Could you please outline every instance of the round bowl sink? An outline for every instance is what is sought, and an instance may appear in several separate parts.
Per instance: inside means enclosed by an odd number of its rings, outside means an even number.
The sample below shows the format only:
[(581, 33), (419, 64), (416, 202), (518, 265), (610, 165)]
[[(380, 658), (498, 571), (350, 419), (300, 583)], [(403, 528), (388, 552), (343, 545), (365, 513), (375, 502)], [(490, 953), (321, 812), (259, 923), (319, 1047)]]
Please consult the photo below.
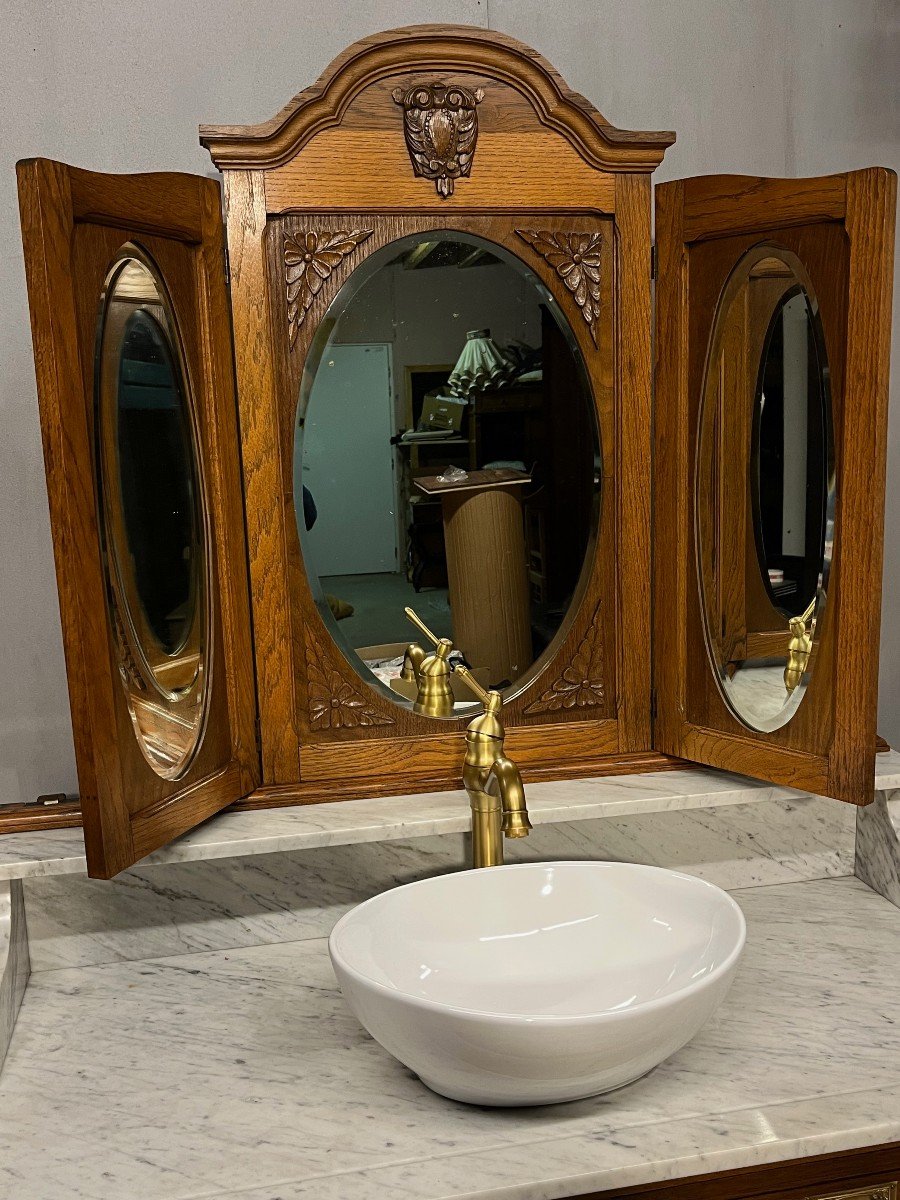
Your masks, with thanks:
[(686, 875), (654, 867), (608, 862), (560, 862), (513, 865), (446, 875), (398, 887), (361, 904), (337, 922), (329, 941), (330, 955), (345, 998), (368, 1033), (435, 1091), (456, 1100), (485, 1105), (532, 1105), (579, 1099), (634, 1081), (687, 1043), (710, 1017), (727, 993), (745, 942), (745, 921), (736, 902), (718, 887)]

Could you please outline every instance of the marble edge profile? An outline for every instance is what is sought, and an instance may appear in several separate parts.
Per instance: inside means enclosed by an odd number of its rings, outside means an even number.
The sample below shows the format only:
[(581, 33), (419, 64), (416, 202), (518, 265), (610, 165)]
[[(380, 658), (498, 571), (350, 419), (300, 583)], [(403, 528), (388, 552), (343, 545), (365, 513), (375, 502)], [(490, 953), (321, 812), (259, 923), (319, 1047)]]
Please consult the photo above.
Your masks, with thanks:
[[(557, 1200), (569, 1196), (688, 1178), (694, 1175), (766, 1165), (806, 1157), (882, 1145), (900, 1140), (900, 1082), (889, 1087), (635, 1126), (599, 1128), (595, 1133), (536, 1140), (531, 1146), (503, 1145), (473, 1153), (453, 1152), (425, 1159), (233, 1191), (210, 1193), (220, 1200), (383, 1200), (384, 1195), (401, 1195), (411, 1200)], [(857, 1121), (847, 1124), (847, 1112), (850, 1105)], [(844, 1123), (838, 1130), (828, 1126), (836, 1117)]]
[[(142, 860), (144, 866), (190, 862), (252, 855), (466, 832), (471, 821), (464, 791), (346, 801), (239, 813), (223, 813)], [(728, 774), (700, 770), (537, 783), (528, 786), (530, 811), (535, 825), (718, 807), (771, 800), (804, 800), (810, 794)], [(17, 833), (0, 837), (0, 880), (86, 873), (82, 831), (68, 829), (32, 834)], [(879, 791), (890, 787), (877, 778)]]

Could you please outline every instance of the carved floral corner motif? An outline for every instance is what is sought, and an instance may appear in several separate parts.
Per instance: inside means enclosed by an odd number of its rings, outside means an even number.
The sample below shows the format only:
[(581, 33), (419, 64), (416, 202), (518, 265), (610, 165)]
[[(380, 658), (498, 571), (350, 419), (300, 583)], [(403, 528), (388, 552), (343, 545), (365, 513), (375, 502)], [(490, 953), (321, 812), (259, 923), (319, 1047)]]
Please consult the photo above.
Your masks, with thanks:
[(299, 229), (284, 235), (284, 265), (290, 344), (293, 349), (297, 334), (315, 298), (324, 284), (351, 253), (375, 231), (371, 228), (358, 228), (349, 230), (323, 231)]
[(581, 640), (571, 661), (556, 680), (533, 702), (524, 709), (524, 715), (534, 715), (576, 708), (601, 707), (605, 700), (602, 627), (600, 621), (601, 604), (597, 603), (589, 627)]
[(484, 89), (434, 83), (429, 85), (415, 85), (407, 89), (395, 88), (391, 98), (404, 110), (404, 134), (414, 173), (434, 182), (438, 196), (446, 199), (453, 195), (455, 180), (470, 175), (478, 133), (477, 106), (484, 97)]
[(346, 729), (393, 725), (394, 721), (376, 710), (343, 676), (333, 663), (323, 654), (321, 648), (307, 642), (305, 650), (310, 725), (313, 730), (332, 729)]
[(594, 345), (598, 346), (597, 323), (600, 314), (602, 234), (598, 232), (515, 229), (517, 234), (546, 260), (572, 295), (588, 327)]
[(147, 686), (133, 653), (130, 641), (125, 631), (118, 605), (115, 597), (111, 595), (109, 608), (111, 613), (113, 633), (119, 658), (119, 670), (125, 684), (129, 684), (137, 690), (147, 692)]

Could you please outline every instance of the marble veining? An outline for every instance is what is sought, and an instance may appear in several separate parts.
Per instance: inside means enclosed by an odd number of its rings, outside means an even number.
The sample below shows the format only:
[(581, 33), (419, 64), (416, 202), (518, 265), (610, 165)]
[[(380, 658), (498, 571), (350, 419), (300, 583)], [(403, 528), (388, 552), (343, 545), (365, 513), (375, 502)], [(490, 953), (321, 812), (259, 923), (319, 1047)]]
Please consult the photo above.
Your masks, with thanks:
[(843, 879), (752, 888), (735, 894), (748, 919), (748, 943), (735, 986), (719, 1012), (691, 1044), (640, 1082), (604, 1097), (538, 1110), (484, 1110), (444, 1101), (430, 1092), (365, 1034), (342, 1003), (321, 939), (45, 972), (32, 977), (0, 1082), (0, 1190), (23, 1200), (222, 1197), (268, 1200), (358, 1200), (402, 1194), (415, 1200), (478, 1196), (538, 1200), (900, 1139), (900, 995), (890, 981), (900, 927), (900, 912), (857, 880)]
[(857, 811), (856, 859), (856, 875), (873, 889), (900, 908), (900, 790), (877, 793), (874, 803)]
[[(34, 971), (325, 936), (337, 919), (352, 906), (394, 885), (468, 866), (467, 840), (462, 833), (199, 862), (137, 866), (109, 882), (71, 876), (24, 879)], [(853, 874), (855, 809), (830, 800), (804, 795), (796, 799), (537, 825), (528, 840), (506, 842), (507, 860), (612, 859), (679, 868), (730, 889)]]
[[(467, 798), (462, 790), (409, 796), (385, 797), (238, 813), (224, 812), (144, 859), (144, 865), (185, 862), (465, 832), (470, 822)], [(567, 822), (760, 802), (773, 799), (794, 800), (807, 794), (714, 770), (701, 769), (529, 784), (529, 808), (534, 824)], [(0, 879), (80, 874), (86, 871), (82, 833), (78, 829), (16, 834), (0, 837)], [(900, 753), (893, 751), (876, 756), (876, 788), (900, 788)]]
[(29, 950), (26, 928), (23, 889), (20, 881), (0, 882), (0, 1068), (3, 1063), (10, 1041), (30, 973)]

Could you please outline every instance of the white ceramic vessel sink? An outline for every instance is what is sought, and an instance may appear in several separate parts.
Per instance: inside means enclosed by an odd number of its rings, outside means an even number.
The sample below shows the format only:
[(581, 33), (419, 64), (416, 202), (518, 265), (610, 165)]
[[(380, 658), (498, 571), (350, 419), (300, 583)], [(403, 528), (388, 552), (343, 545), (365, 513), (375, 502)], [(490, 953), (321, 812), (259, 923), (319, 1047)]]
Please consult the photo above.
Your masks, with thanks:
[(452, 874), (398, 887), (363, 903), (336, 923), (328, 945), (342, 991), (358, 1019), (377, 1041), (435, 1091), (453, 1099), (485, 1105), (532, 1105), (577, 1099), (607, 1091), (637, 1079), (688, 1042), (715, 1011), (729, 989), (745, 940), (745, 923), (738, 905), (723, 890), (690, 876), (653, 867), (607, 862), (563, 862), (514, 865)]

